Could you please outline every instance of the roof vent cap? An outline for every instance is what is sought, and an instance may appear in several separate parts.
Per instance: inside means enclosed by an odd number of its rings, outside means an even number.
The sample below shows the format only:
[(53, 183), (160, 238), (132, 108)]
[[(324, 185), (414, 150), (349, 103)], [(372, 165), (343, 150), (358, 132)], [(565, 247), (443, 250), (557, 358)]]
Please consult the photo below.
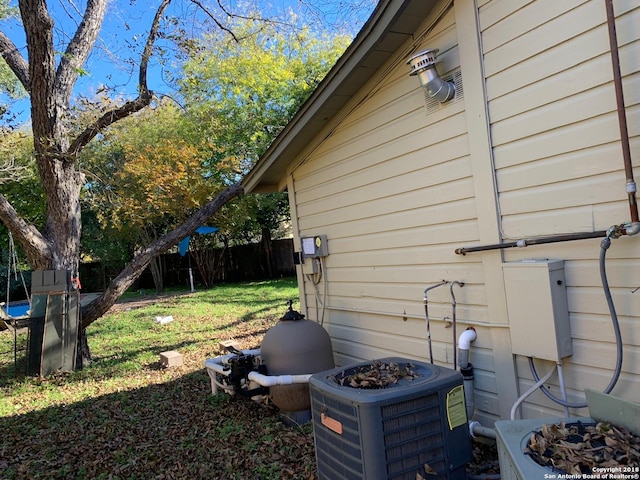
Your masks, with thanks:
[(417, 76), (420, 81), (421, 85), (425, 90), (428, 96), (437, 100), (442, 103), (449, 101), (455, 96), (455, 83), (441, 79), (436, 68), (438, 49), (429, 49), (418, 53), (410, 58), (407, 63), (410, 65), (410, 76)]

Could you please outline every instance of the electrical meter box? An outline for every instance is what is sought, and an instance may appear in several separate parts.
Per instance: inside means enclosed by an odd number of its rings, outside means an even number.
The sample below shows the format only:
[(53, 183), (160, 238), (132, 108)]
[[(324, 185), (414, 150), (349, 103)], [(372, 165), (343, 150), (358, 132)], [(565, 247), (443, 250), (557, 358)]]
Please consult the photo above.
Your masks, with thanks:
[(302, 254), (303, 258), (315, 258), (324, 257), (328, 255), (328, 250), (327, 235), (317, 235), (312, 237), (302, 237), (301, 240), (302, 250)]
[(516, 354), (558, 362), (562, 358), (572, 355), (572, 346), (564, 271), (564, 262), (560, 260), (545, 260), (527, 260), (503, 263), (503, 271), (511, 337), (512, 351)]

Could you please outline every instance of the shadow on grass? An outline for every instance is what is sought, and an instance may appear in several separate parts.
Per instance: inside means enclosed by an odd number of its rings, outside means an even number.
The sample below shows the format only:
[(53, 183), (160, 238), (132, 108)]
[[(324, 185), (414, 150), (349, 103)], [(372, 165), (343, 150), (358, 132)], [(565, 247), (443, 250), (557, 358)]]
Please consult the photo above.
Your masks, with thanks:
[(153, 384), (137, 389), (109, 394), (71, 404), (55, 406), (21, 415), (0, 418), (0, 470), (3, 479), (61, 478), (88, 479), (266, 479), (314, 479), (315, 463), (312, 435), (308, 428), (290, 428), (282, 425), (273, 409), (244, 398), (211, 395), (209, 377), (203, 369), (162, 384)]
[[(159, 354), (164, 351), (179, 350), (200, 343), (195, 341), (183, 341), (170, 345), (156, 345), (128, 350), (123, 350), (104, 356), (93, 356), (90, 374), (92, 378), (99, 378), (116, 377), (126, 374), (126, 369), (121, 367), (128, 362), (139, 362), (140, 357), (148, 356), (157, 359), (146, 363), (150, 369), (160, 369)], [(28, 375), (28, 353), (26, 344), (20, 346), (18, 353), (17, 363), (14, 364), (13, 351), (9, 362), (7, 355), (3, 356), (4, 361), (0, 368), (0, 389), (15, 382), (19, 382)], [(70, 375), (64, 377), (64, 382), (68, 384), (86, 381), (82, 368)]]

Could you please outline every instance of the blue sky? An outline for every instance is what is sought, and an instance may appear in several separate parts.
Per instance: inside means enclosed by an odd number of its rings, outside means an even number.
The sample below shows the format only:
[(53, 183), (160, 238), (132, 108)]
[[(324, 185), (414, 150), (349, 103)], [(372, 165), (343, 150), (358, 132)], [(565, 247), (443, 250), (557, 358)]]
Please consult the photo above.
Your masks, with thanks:
[[(79, 78), (74, 94), (91, 97), (106, 86), (111, 88), (109, 96), (135, 97), (138, 77), (138, 61), (154, 15), (160, 0), (112, 0), (109, 5), (96, 47), (89, 58), (85, 69), (88, 74)], [(255, 0), (266, 16), (281, 15), (289, 10), (295, 12), (304, 24), (321, 25), (333, 30), (340, 30), (355, 34), (375, 6), (376, 0), (272, 0), (267, 2)], [(49, 0), (48, 4), (55, 22), (57, 38), (60, 43), (59, 51), (63, 51), (69, 36), (73, 34), (80, 20), (80, 15), (74, 8), (74, 4), (82, 8), (85, 2), (74, 3), (69, 0)], [(182, 19), (184, 24), (197, 33), (206, 20), (201, 10), (188, 0), (174, 0), (167, 13)], [(165, 81), (168, 68), (175, 68), (175, 62), (170, 61), (164, 66), (160, 65), (157, 57), (152, 60), (148, 77), (149, 87), (158, 93), (171, 93), (171, 88)], [(22, 28), (17, 21), (2, 21), (0, 27), (14, 42), (26, 58), (26, 48)], [(221, 3), (231, 11), (237, 12), (248, 3), (232, 0)], [(28, 102), (22, 101), (15, 106), (22, 111), (20, 120), (28, 119)], [(164, 44), (169, 51), (175, 47), (170, 43), (159, 41), (158, 45)], [(216, 16), (225, 17), (217, 8)], [(215, 6), (215, 1), (207, 0)]]

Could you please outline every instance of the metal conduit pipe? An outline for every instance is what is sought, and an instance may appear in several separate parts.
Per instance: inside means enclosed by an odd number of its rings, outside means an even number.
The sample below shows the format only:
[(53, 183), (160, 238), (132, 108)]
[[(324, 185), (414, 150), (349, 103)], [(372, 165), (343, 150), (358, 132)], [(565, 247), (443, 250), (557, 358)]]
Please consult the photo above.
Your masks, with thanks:
[(455, 254), (466, 255), (467, 253), (517, 247), (521, 248), (533, 245), (537, 245), (587, 239), (607, 237), (608, 230), (599, 230), (601, 231), (565, 234), (561, 234), (552, 236), (528, 239), (521, 239), (516, 241), (484, 245), (473, 247), (462, 247), (455, 250)]
[(446, 280), (442, 280), (442, 281), (425, 289), (423, 299), (424, 305), (426, 326), (427, 332), (427, 338), (429, 351), (430, 363), (432, 364), (434, 363), (433, 356), (432, 343), (431, 336), (430, 323), (430, 319), (428, 311), (428, 291), (439, 287), (450, 282), (446, 281)]
[(453, 367), (455, 371), (457, 368), (457, 351), (456, 347), (457, 339), (457, 304), (455, 296), (453, 290), (454, 285), (458, 284), (461, 288), (464, 286), (464, 282), (454, 281), (450, 285), (450, 293), (452, 301), (452, 311), (453, 343)]
[(626, 179), (626, 186), (630, 210), (631, 221), (631, 225), (626, 234), (629, 235), (634, 235), (640, 232), (640, 220), (638, 214), (638, 209), (636, 195), (636, 185), (634, 179), (627, 124), (621, 72), (620, 66), (617, 37), (615, 22), (615, 15), (612, 0), (605, 0), (609, 38), (615, 90), (621, 142)]

